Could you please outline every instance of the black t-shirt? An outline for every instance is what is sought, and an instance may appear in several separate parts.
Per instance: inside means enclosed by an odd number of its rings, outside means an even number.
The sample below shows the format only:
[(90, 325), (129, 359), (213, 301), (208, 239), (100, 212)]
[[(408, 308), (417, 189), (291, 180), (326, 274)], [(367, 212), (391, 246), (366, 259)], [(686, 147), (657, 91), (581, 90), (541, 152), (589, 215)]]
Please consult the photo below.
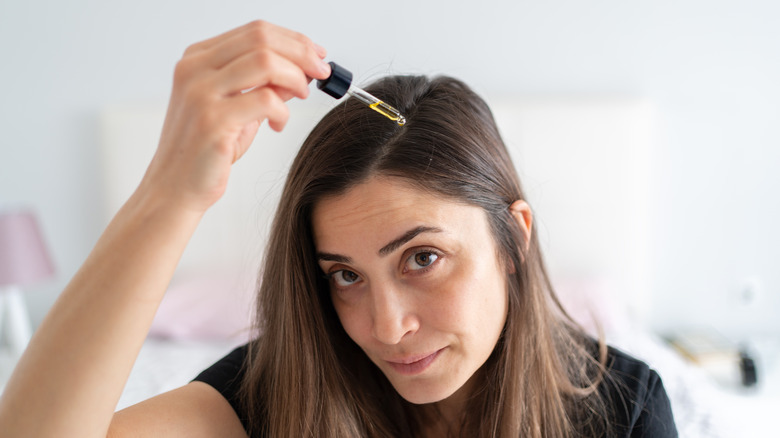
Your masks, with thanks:
[[(612, 428), (618, 437), (639, 437), (667, 438), (678, 437), (669, 400), (659, 375), (646, 364), (611, 346), (608, 350), (607, 365), (613, 384), (602, 385), (602, 393), (611, 404), (613, 417)], [(242, 366), (248, 350), (246, 345), (236, 349), (197, 376), (194, 380), (209, 384), (221, 393), (237, 413), (242, 422), (246, 426), (246, 415), (240, 405), (237, 396), (244, 373)]]

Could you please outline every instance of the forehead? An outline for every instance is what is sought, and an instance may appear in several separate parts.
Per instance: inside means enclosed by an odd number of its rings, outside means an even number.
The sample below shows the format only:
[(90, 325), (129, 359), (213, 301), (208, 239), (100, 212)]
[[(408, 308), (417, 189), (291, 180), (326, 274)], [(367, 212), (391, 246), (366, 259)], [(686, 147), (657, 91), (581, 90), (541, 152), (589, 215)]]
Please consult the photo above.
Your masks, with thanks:
[(392, 235), (405, 231), (408, 227), (420, 225), (429, 225), (446, 228), (454, 232), (461, 228), (472, 226), (475, 220), (484, 222), (485, 215), (481, 208), (453, 201), (418, 188), (403, 179), (387, 177), (373, 177), (340, 195), (323, 199), (314, 206), (312, 218), (313, 233), (318, 247), (335, 243), (347, 236), (354, 239), (353, 233), (363, 231), (365, 238), (387, 234)]

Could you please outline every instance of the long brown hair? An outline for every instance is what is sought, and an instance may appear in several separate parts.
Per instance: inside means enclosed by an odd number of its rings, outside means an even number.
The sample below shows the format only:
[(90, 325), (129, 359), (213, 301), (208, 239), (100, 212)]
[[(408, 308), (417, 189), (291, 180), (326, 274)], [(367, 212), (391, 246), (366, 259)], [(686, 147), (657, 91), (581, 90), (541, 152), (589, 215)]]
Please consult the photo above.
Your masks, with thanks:
[(329, 287), (316, 262), (310, 215), (316, 203), (326, 197), (337, 195), (375, 175), (401, 178), (428, 192), (483, 208), (488, 215), (490, 227), (503, 260), (515, 267), (507, 280), (509, 301), (506, 325), (492, 355), (478, 372), (481, 380), (457, 429), (462, 437), (554, 437), (603, 435), (608, 427), (606, 408), (596, 388), (604, 373), (606, 346), (591, 342), (568, 318), (555, 297), (544, 266), (535, 230), (528, 242), (507, 207), (514, 201), (525, 199), (519, 179), (487, 104), (462, 82), (446, 77), (392, 76), (377, 81), (366, 90), (394, 105), (406, 116), (407, 122), (401, 127), (350, 98), (336, 107), (312, 130), (292, 164), (272, 228), (260, 284), (257, 307), (257, 323), (261, 336), (251, 343), (242, 393), (251, 431), (263, 436), (298, 437), (417, 436), (425, 419), (415, 405), (404, 400), (343, 330), (330, 300)]

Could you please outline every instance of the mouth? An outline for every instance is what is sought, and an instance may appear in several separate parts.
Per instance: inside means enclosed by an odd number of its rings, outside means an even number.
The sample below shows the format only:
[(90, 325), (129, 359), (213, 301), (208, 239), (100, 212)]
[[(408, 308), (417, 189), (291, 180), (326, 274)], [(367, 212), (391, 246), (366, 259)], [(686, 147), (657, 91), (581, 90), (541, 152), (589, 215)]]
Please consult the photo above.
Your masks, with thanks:
[(431, 353), (420, 356), (412, 356), (400, 359), (390, 360), (385, 361), (399, 374), (408, 375), (414, 375), (419, 374), (426, 370), (436, 359), (438, 355), (445, 349), (443, 348)]

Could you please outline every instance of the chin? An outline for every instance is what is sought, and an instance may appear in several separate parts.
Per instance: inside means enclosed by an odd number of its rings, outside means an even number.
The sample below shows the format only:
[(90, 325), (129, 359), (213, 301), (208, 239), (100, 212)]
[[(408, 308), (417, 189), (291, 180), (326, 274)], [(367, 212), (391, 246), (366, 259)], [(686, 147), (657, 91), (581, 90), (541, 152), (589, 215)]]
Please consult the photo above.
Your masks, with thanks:
[(411, 403), (420, 405), (424, 404), (435, 403), (446, 399), (456, 392), (461, 387), (455, 385), (430, 382), (422, 382), (414, 379), (409, 381), (399, 382), (389, 379), (392, 385), (402, 398)]

